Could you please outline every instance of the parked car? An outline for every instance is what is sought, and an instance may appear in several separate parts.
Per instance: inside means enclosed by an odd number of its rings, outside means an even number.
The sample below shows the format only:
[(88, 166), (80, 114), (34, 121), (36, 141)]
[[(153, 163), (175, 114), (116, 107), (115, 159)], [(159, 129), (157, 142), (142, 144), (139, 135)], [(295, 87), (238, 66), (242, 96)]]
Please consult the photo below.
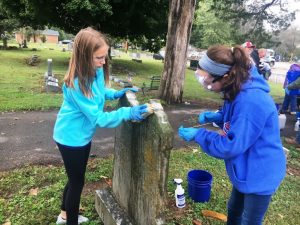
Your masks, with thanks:
[(164, 55), (163, 57), (160, 53), (157, 53), (153, 54), (153, 59), (158, 60), (164, 60)]
[(62, 44), (68, 44), (72, 42), (72, 40), (62, 40), (62, 42), (61, 40)]
[(190, 60), (200, 60), (202, 56), (206, 53), (206, 50), (202, 51), (189, 51), (187, 54), (187, 58)]
[(268, 63), (272, 68), (275, 64), (274, 50), (270, 49), (265, 49), (267, 50), (266, 55), (262, 60), (264, 61), (262, 62)]

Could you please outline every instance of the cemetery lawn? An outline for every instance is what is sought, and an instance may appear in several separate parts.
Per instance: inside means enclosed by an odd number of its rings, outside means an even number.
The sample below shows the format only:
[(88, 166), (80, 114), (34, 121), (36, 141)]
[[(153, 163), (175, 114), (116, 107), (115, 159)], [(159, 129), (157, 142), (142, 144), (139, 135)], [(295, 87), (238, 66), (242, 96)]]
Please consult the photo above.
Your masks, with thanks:
[[(169, 208), (165, 213), (168, 224), (177, 225), (177, 224), (190, 225), (193, 219), (201, 220), (203, 224), (225, 224), (225, 223), (203, 217), (201, 213), (202, 208), (226, 214), (226, 204), (231, 188), (225, 169), (223, 161), (209, 157), (198, 149), (194, 147), (188, 146), (184, 149), (173, 150), (171, 154), (168, 184), (168, 196)], [(62, 94), (45, 93), (43, 89), (44, 81), (44, 74), (47, 70), (47, 58), (53, 58), (53, 74), (58, 78), (61, 84), (65, 73), (67, 69), (70, 52), (62, 52), (59, 46), (48, 44), (29, 44), (29, 49), (0, 50), (0, 111), (41, 110), (58, 109), (62, 101)], [(60, 201), (63, 188), (66, 181), (63, 165), (38, 165), (36, 166), (29, 166), (5, 172), (0, 172), (0, 224), (6, 223), (14, 225), (35, 224), (45, 224), (54, 225), (60, 208)], [(298, 223), (300, 216), (300, 197), (299, 190), (300, 184), (299, 177), (300, 165), (299, 161), (300, 155), (299, 150), (289, 146), (290, 153), (287, 176), (273, 199), (265, 220), (265, 224), (272, 225), (293, 225)], [(183, 186), (187, 192), (186, 174), (191, 169), (202, 169), (210, 171), (214, 176), (211, 199), (208, 203), (193, 203), (187, 196), (187, 204), (186, 208), (179, 210), (175, 207), (174, 196), (175, 187), (172, 181), (173, 178), (180, 178), (184, 180)], [(89, 160), (86, 176), (86, 184), (82, 195), (81, 210), (85, 216), (90, 217), (90, 222), (85, 223), (91, 225), (102, 224), (99, 219), (94, 207), (95, 190), (106, 185), (112, 177), (112, 156), (108, 158), (95, 158)], [(114, 57), (112, 63), (112, 73), (125, 80), (129, 72), (134, 73), (133, 80), (134, 85), (141, 87), (144, 82), (149, 82), (150, 75), (161, 75), (164, 64), (149, 57), (142, 58), (142, 63), (133, 62), (128, 54), (121, 52), (121, 57)], [(184, 90), (184, 102), (196, 101), (204, 103), (212, 102), (221, 103), (219, 96), (202, 89), (193, 76), (194, 71), (187, 69)], [(271, 83), (271, 93), (276, 101), (281, 102), (283, 94), (281, 85)], [(141, 103), (147, 102), (151, 98), (156, 97), (157, 91), (151, 91), (144, 96), (140, 93), (138, 97)], [(40, 60), (36, 65), (30, 66), (25, 62), (33, 55), (38, 55)], [(122, 88), (113, 84), (115, 88)], [(197, 153), (191, 150), (197, 149)], [(33, 47), (37, 51), (32, 51)]]
[[(62, 84), (64, 75), (68, 67), (68, 61), (71, 55), (70, 51), (63, 52), (61, 47), (55, 44), (28, 43), (28, 49), (0, 50), (0, 112), (7, 111), (36, 110), (41, 110), (58, 109), (62, 101), (62, 94), (45, 93), (44, 88), (44, 75), (47, 70), (47, 59), (50, 58), (53, 60), (53, 72), (56, 78), (58, 78), (60, 85)], [(150, 83), (149, 77), (153, 75), (161, 75), (163, 70), (163, 64), (161, 60), (153, 60), (151, 56), (142, 56), (142, 63), (138, 63), (131, 60), (129, 53), (126, 54), (121, 51), (120, 57), (114, 57), (112, 61), (112, 74), (126, 81), (128, 73), (133, 73), (133, 83), (135, 86), (142, 87), (143, 83), (148, 84)], [(195, 101), (199, 102), (214, 102), (221, 105), (220, 95), (206, 91), (199, 85), (194, 77), (194, 71), (186, 68), (186, 75), (184, 89), (184, 94), (183, 98), (185, 102)], [(284, 92), (281, 85), (271, 83), (271, 94), (277, 102), (282, 102)], [(141, 93), (138, 94), (138, 98), (141, 103), (148, 102), (149, 98), (157, 98), (157, 91), (146, 92), (145, 96)], [(37, 55), (39, 60), (36, 64), (32, 66), (27, 63), (33, 55)], [(112, 86), (117, 89), (121, 88), (112, 82)], [(115, 102), (107, 104), (115, 105)]]
[[(168, 225), (191, 225), (194, 219), (201, 221), (205, 225), (220, 225), (225, 223), (217, 220), (203, 217), (201, 211), (204, 209), (216, 211), (226, 215), (226, 204), (231, 190), (231, 186), (225, 171), (223, 160), (218, 160), (208, 156), (196, 147), (189, 146), (185, 149), (179, 149), (171, 151), (168, 182), (168, 208), (165, 213)], [(0, 224), (7, 222), (14, 225), (35, 224), (40, 224), (55, 225), (56, 218), (60, 211), (60, 200), (64, 185), (66, 181), (66, 176), (62, 165), (39, 165), (37, 166), (29, 166), (5, 172), (0, 172)], [(277, 192), (274, 196), (264, 222), (265, 225), (293, 225), (298, 224), (300, 216), (299, 174), (300, 164), (299, 166), (300, 151), (289, 146), (291, 150), (289, 160), (289, 168), (285, 179)], [(90, 222), (85, 223), (91, 225), (102, 224), (94, 208), (95, 190), (108, 185), (112, 175), (113, 156), (106, 158), (94, 158), (89, 160), (86, 176), (86, 183), (83, 191), (81, 203), (81, 210), (84, 215), (90, 218)], [(175, 206), (174, 194), (175, 186), (172, 180), (174, 178), (183, 178), (183, 187), (187, 192), (187, 172), (192, 169), (201, 169), (210, 171), (213, 176), (213, 181), (211, 198), (208, 203), (193, 203), (186, 193), (186, 198), (187, 206), (183, 209), (177, 209)]]

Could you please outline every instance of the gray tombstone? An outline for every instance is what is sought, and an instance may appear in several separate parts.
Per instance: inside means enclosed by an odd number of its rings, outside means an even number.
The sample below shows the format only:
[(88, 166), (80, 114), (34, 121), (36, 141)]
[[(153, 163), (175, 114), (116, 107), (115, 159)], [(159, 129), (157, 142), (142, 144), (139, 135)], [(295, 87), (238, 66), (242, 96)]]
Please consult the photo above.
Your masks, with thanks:
[[(168, 121), (167, 116), (159, 102), (149, 102), (156, 105), (155, 113), (142, 122), (123, 122), (116, 130), (113, 172), (112, 188), (103, 189), (96, 192), (96, 209), (100, 217), (105, 225), (119, 225), (123, 224), (146, 225), (155, 225), (164, 224), (164, 217), (167, 204), (167, 184), (169, 160), (170, 152), (173, 146), (173, 131)], [(138, 104), (134, 93), (128, 92), (125, 97), (120, 99), (120, 106), (132, 106)]]
[(52, 59), (48, 59), (47, 61), (48, 65), (48, 71), (47, 69), (48, 73), (48, 76), (52, 76), (53, 75), (52, 72)]
[(47, 60), (48, 66), (47, 70), (44, 75), (45, 83), (45, 88), (46, 92), (54, 92), (56, 93), (61, 91), (61, 87), (60, 89), (58, 82), (58, 79), (55, 78), (53, 73), (52, 70), (52, 59), (49, 59)]

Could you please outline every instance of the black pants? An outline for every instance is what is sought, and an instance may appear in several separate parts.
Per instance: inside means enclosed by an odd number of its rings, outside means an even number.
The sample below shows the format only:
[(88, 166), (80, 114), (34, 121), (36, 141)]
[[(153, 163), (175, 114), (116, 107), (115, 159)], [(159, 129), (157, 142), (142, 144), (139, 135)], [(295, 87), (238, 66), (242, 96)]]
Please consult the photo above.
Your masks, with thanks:
[(67, 217), (67, 225), (78, 225), (78, 216), (79, 212), (80, 198), (84, 184), (86, 167), (91, 147), (91, 142), (84, 146), (78, 147), (74, 147), (62, 145), (58, 143), (57, 144), (58, 147), (63, 159), (66, 172), (67, 173), (68, 181), (64, 189), (62, 201), (61, 210), (66, 211)]

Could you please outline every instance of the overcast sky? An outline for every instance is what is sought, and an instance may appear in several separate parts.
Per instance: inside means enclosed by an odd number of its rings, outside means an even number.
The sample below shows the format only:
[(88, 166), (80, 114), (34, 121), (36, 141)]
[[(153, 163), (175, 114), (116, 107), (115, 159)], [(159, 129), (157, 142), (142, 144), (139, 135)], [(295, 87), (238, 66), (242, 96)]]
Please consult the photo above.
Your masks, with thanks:
[(300, 27), (300, 0), (289, 0), (287, 1), (288, 3), (288, 8), (292, 11), (296, 10), (296, 18), (292, 23), (293, 27), (294, 26)]
[[(296, 11), (296, 19), (292, 22), (292, 26), (300, 28), (300, 0), (286, 0), (288, 10), (291, 12), (294, 11)], [(279, 14), (280, 16), (280, 10), (279, 6), (273, 6), (275, 7), (270, 7), (269, 12), (270, 13)], [(270, 25), (265, 23), (266, 29), (268, 30), (270, 29)]]

